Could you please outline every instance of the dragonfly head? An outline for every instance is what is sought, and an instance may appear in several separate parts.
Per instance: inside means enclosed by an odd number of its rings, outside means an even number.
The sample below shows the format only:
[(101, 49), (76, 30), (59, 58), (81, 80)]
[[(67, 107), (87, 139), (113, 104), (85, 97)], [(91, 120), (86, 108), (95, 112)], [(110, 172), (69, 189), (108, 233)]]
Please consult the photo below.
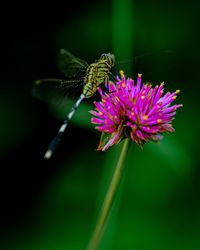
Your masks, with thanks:
[(115, 58), (113, 54), (109, 53), (103, 53), (100, 58), (101, 60), (105, 60), (110, 66), (111, 67), (113, 67), (115, 64)]

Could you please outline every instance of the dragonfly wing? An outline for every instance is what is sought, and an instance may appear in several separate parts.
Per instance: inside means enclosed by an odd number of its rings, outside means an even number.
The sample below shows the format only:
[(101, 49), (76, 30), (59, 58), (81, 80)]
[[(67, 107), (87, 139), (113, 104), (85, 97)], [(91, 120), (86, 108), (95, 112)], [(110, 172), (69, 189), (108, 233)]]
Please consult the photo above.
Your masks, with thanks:
[(152, 51), (137, 55), (131, 59), (124, 60), (120, 60), (116, 65), (117, 73), (118, 75), (119, 70), (125, 68), (125, 64), (129, 69), (129, 65), (131, 69), (131, 74), (134, 74), (134, 77), (136, 77), (138, 73), (141, 73), (150, 80), (161, 80), (161, 79), (165, 80), (169, 74), (172, 74), (174, 69), (176, 69), (177, 53), (178, 52), (174, 49), (155, 49), (157, 50), (152, 50)]
[(71, 79), (83, 76), (86, 74), (87, 66), (88, 68), (88, 63), (85, 61), (74, 56), (69, 52), (63, 49), (61, 49), (59, 54), (57, 58), (57, 61), (58, 67), (63, 74), (64, 74), (67, 79)]
[(164, 77), (165, 74), (169, 74), (173, 69), (176, 65), (176, 58), (177, 54), (175, 50), (173, 49), (162, 49), (154, 51), (145, 53), (141, 55), (135, 57), (135, 67), (138, 71), (138, 73), (145, 72), (151, 77), (161, 74)]
[(53, 79), (41, 79), (34, 82), (34, 85), (32, 91), (33, 96), (42, 100), (56, 104), (64, 104), (67, 100), (67, 96), (71, 95), (79, 90), (79, 95), (83, 89), (79, 87), (84, 85), (83, 84), (83, 78), (78, 78), (80, 79), (73, 80)]

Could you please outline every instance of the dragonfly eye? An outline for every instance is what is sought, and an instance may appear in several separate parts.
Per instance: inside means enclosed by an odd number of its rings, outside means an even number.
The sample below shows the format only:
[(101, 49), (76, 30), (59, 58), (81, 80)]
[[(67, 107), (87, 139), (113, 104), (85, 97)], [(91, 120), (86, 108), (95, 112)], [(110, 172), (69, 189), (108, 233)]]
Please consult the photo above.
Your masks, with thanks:
[(114, 54), (110, 54), (109, 52), (108, 56), (110, 65), (113, 67), (115, 64), (115, 58)]
[(112, 68), (115, 64), (115, 58), (113, 54), (109, 53), (105, 54), (107, 53), (104, 53), (102, 54), (100, 59), (107, 61)]
[(108, 56), (107, 55), (109, 54), (103, 53), (100, 58), (101, 59), (105, 60), (105, 58), (106, 60)]

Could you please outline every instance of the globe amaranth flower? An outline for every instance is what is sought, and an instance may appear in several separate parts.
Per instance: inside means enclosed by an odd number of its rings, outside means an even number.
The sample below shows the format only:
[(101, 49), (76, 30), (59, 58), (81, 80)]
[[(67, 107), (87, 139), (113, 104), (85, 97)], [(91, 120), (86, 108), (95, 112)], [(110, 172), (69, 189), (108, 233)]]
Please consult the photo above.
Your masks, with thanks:
[(98, 90), (101, 96), (101, 101), (97, 102), (94, 102), (95, 110), (89, 111), (95, 116), (91, 120), (92, 123), (97, 124), (96, 129), (102, 133), (102, 134), (98, 150), (106, 151), (111, 146), (120, 142), (124, 137), (129, 137), (136, 143), (142, 147), (146, 142), (153, 141), (157, 142), (162, 138), (162, 134), (168, 132), (174, 132), (174, 129), (171, 123), (176, 113), (176, 109), (182, 107), (182, 104), (170, 105), (176, 98), (180, 90), (177, 90), (172, 93), (168, 92), (164, 95), (164, 82), (152, 88), (152, 85), (142, 83), (142, 75), (138, 74), (136, 84), (132, 78), (126, 78), (121, 70), (121, 77), (116, 77), (116, 83), (109, 82), (108, 87), (108, 92), (106, 93), (99, 88)]

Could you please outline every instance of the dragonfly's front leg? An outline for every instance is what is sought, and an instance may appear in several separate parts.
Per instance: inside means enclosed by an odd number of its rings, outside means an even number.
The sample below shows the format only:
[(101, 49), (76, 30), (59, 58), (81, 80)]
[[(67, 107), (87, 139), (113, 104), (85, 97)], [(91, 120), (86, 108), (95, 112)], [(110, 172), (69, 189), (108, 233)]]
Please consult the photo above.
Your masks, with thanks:
[(116, 79), (114, 75), (111, 73), (110, 74), (110, 79), (108, 76), (105, 80), (105, 84), (104, 85), (103, 84), (104, 88), (103, 92), (109, 93), (113, 93), (113, 91), (110, 91), (109, 84), (110, 84), (109, 80), (112, 79), (112, 83), (113, 81), (115, 85), (116, 81)]
[(105, 81), (104, 88), (105, 86), (104, 92), (110, 93), (109, 92), (109, 78), (108, 76), (105, 80)]

